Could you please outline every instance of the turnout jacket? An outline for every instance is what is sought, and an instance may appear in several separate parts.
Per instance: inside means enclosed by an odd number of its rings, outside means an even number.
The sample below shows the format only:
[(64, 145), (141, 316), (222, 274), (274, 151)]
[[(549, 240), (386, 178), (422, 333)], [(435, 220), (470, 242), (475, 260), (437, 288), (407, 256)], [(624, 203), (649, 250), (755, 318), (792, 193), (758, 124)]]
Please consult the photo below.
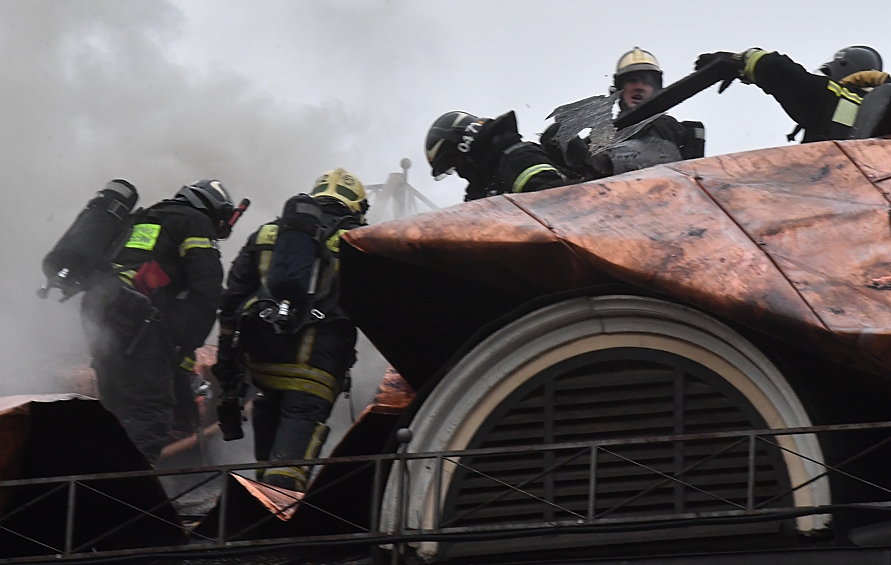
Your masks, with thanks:
[(812, 74), (785, 55), (761, 50), (747, 51), (743, 73), (746, 79), (760, 87), (764, 92), (773, 96), (791, 118), (806, 131), (802, 143), (846, 138), (855, 120), (864, 96), (869, 92), (869, 88), (845, 83), (847, 79), (837, 82), (824, 75)]
[(511, 111), (488, 122), (482, 128), (474, 141), (470, 154), (470, 167), (458, 167), (458, 173), (470, 183), (466, 186), (465, 202), (499, 194), (532, 192), (567, 184), (568, 179), (552, 162), (545, 151), (539, 144), (523, 141), (519, 133), (515, 113)]
[(170, 333), (173, 343), (187, 352), (202, 346), (216, 319), (216, 311), (222, 289), (223, 272), (213, 223), (207, 215), (185, 203), (169, 200), (165, 200), (147, 209), (137, 220), (129, 239), (114, 261), (124, 269), (118, 276), (132, 284), (138, 270), (143, 264), (155, 260), (170, 279), (169, 283), (157, 289), (152, 295), (152, 302), (165, 319), (165, 329)]

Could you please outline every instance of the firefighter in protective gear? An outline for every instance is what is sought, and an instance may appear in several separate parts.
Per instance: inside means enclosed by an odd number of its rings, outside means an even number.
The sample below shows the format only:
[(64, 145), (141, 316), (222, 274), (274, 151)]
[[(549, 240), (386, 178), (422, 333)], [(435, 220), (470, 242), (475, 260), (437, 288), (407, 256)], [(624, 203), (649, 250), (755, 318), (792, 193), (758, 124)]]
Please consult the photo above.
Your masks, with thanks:
[[(594, 179), (644, 168), (658, 164), (703, 157), (705, 148), (704, 127), (701, 122), (680, 122), (664, 113), (630, 138), (616, 144), (594, 158), (588, 156), (588, 139), (573, 139), (564, 153), (555, 140), (560, 124), (554, 123), (541, 136), (541, 142), (551, 159), (561, 167), (584, 179)], [(655, 56), (648, 51), (635, 47), (618, 58), (610, 93), (621, 92), (618, 103), (620, 116), (636, 107), (650, 98), (663, 87), (663, 73)]]
[[(364, 215), (368, 208), (364, 187), (358, 179), (342, 168), (321, 175), (314, 184), (311, 196), (297, 195), (286, 202), (282, 217), (263, 225), (251, 235), (231, 266), (219, 313), (220, 337), (217, 362), (212, 369), (226, 395), (240, 386), (238, 365), (242, 363), (246, 373), (259, 391), (253, 402), (252, 418), (256, 459), (260, 462), (311, 459), (318, 456), (328, 433), (326, 422), (336, 398), (342, 389), (348, 371), (355, 361), (356, 328), (338, 304), (338, 257), (340, 237), (346, 231), (364, 224)], [(291, 257), (290, 264), (316, 261), (315, 276), (301, 283), (291, 296), (290, 306), (295, 307), (303, 300), (303, 310), (312, 314), (284, 324), (274, 319), (284, 303), (270, 289), (279, 250), (277, 245), (298, 222), (291, 222), (287, 215), (292, 201), (315, 214), (316, 222), (298, 229), (319, 234), (315, 249), (308, 249), (309, 257)], [(283, 466), (257, 470), (258, 479), (270, 485), (295, 491), (304, 491), (310, 472), (306, 466)], [(290, 316), (296, 315), (299, 308), (294, 308)]]
[(855, 121), (864, 98), (873, 88), (890, 81), (888, 73), (882, 72), (882, 59), (874, 49), (863, 46), (853, 46), (838, 51), (833, 58), (818, 69), (822, 74), (811, 73), (785, 55), (756, 48), (739, 53), (721, 52), (701, 54), (696, 62), (697, 70), (716, 59), (724, 61), (728, 81), (737, 78), (747, 84), (755, 84), (778, 101), (786, 112), (797, 124), (795, 131), (787, 137), (791, 142), (800, 130), (804, 130), (803, 143), (847, 138)]
[[(604, 170), (613, 175), (661, 163), (703, 157), (705, 148), (704, 127), (701, 122), (680, 122), (664, 113), (632, 138), (609, 151), (611, 169)], [(619, 57), (611, 91), (621, 90), (622, 94), (619, 100), (619, 116), (654, 96), (663, 87), (663, 73), (656, 58), (649, 52), (636, 47)]]
[(155, 462), (164, 446), (174, 440), (172, 429), (177, 401), (185, 396), (194, 404), (190, 388), (195, 349), (201, 346), (212, 328), (222, 288), (223, 273), (216, 241), (227, 236), (234, 207), (228, 192), (218, 180), (204, 180), (182, 187), (172, 199), (162, 201), (137, 214), (130, 236), (116, 256), (110, 272), (84, 294), (81, 313), (98, 381), (100, 402), (117, 416), (130, 438), (150, 462)]
[(432, 175), (438, 180), (454, 172), (469, 182), (465, 192), (465, 201), (506, 193), (519, 193), (536, 191), (566, 184), (569, 180), (550, 160), (542, 147), (537, 144), (523, 141), (518, 131), (516, 116), (513, 111), (493, 119), (481, 118), (463, 112), (453, 111), (440, 116), (431, 127), (426, 137), (426, 152)]

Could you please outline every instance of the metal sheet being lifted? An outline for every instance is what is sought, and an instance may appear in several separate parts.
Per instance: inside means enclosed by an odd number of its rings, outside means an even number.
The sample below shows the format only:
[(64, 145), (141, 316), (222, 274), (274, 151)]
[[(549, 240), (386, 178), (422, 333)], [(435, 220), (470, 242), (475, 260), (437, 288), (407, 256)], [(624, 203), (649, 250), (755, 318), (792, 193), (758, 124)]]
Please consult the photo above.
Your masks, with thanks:
[[(407, 280), (422, 272), (411, 284), (437, 286), (430, 313), (459, 319), (502, 294), (514, 296), (501, 309), (544, 294), (575, 290), (610, 281), (669, 297), (807, 349), (881, 373), (891, 369), (891, 292), (872, 282), (891, 274), (891, 233), (886, 192), (891, 191), (891, 140), (874, 139), (819, 143), (754, 151), (658, 166), (602, 180), (523, 195), (503, 195), (347, 233), (344, 260), (344, 303), (362, 328), (413, 386), (421, 386), (432, 368), (406, 348), (423, 346), (427, 355), (442, 361), (455, 351), (437, 351), (437, 339), (424, 340), (416, 306), (425, 290), (376, 279), (394, 275)], [(486, 299), (453, 301), (448, 292), (458, 281), (477, 286)], [(374, 288), (387, 312), (385, 321), (360, 289)], [(396, 337), (384, 333), (400, 332), (394, 320), (404, 321), (406, 330)], [(403, 294), (402, 300), (385, 296), (389, 287)], [(444, 335), (429, 318), (427, 331)]]

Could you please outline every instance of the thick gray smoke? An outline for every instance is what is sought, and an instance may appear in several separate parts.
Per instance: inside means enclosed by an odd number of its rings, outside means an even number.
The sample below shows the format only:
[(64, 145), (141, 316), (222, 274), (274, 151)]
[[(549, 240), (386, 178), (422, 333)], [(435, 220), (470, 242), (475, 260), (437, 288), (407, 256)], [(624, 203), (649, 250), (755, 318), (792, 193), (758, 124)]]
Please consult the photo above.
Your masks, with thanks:
[(342, 135), (355, 125), (348, 111), (338, 105), (285, 108), (256, 93), (242, 78), (224, 73), (198, 74), (167, 59), (165, 44), (177, 36), (184, 21), (176, 8), (158, 0), (120, 2), (113, 0), (67, 2), (38, 0), (0, 3), (0, 87), (3, 96), (0, 156), (3, 194), (0, 259), (4, 273), (0, 285), (0, 395), (57, 391), (66, 386), (55, 378), (73, 363), (86, 361), (78, 314), (79, 298), (64, 304), (36, 298), (34, 290), (42, 284), (41, 259), (91, 196), (111, 178), (124, 177), (140, 189), (142, 206), (172, 195), (184, 182), (209, 177), (222, 179), (236, 199), (249, 196), (255, 204), (222, 248), (227, 264), (255, 226), (275, 216), (288, 195), (304, 190), (323, 170), (347, 164), (348, 143)]

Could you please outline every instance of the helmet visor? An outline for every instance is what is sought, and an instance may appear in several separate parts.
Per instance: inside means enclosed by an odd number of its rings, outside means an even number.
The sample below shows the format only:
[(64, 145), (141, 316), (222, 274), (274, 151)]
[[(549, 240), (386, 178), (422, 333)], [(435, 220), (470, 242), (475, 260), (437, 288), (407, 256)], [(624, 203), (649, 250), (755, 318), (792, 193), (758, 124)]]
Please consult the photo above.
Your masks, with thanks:
[[(357, 202), (361, 199), (357, 193), (352, 189), (338, 183), (334, 188), (334, 192), (353, 202)], [(312, 195), (316, 195), (322, 193), (330, 193), (328, 184), (322, 184), (313, 189)]]
[(639, 70), (635, 71), (624, 73), (616, 77), (616, 85), (618, 89), (622, 89), (628, 81), (635, 80), (644, 83), (650, 86), (655, 90), (661, 89), (662, 84), (661, 75), (657, 72), (650, 70)]

